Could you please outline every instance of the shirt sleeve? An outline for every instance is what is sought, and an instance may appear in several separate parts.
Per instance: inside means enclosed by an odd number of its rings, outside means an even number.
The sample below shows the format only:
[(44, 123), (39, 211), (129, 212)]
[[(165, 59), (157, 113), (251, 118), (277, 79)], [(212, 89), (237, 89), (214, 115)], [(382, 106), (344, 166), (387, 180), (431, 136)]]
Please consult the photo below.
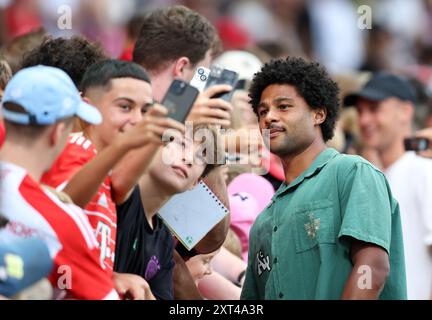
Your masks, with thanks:
[(80, 147), (73, 144), (67, 144), (67, 145), (60, 155), (51, 167), (50, 170), (43, 175), (41, 181), (44, 184), (59, 190), (63, 190), (69, 180), (91, 159), (89, 152), (84, 152)]
[(390, 189), (386, 179), (382, 173), (371, 165), (364, 162), (356, 162), (349, 172), (339, 172), (338, 180), (344, 181), (340, 197), (340, 201), (342, 220), (341, 228), (338, 237), (348, 236), (358, 240), (378, 245), (389, 252), (391, 239), (392, 213), (397, 205), (396, 201), (392, 198)]

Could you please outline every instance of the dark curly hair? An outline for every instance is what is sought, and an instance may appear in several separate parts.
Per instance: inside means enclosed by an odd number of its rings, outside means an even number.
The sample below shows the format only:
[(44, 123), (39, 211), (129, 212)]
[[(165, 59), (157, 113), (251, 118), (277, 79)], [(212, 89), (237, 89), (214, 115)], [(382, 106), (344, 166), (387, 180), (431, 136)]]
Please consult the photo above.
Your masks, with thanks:
[(325, 69), (315, 62), (308, 62), (301, 58), (289, 57), (285, 59), (279, 59), (273, 60), (265, 64), (259, 72), (255, 74), (249, 91), (249, 95), (254, 112), (258, 115), (257, 110), (261, 99), (261, 95), (265, 88), (273, 84), (288, 84), (294, 86), (299, 94), (302, 96), (311, 109), (315, 109), (323, 107), (327, 110), (326, 120), (320, 125), (324, 141), (328, 141), (333, 137), (335, 125), (339, 112), (339, 89), (337, 85), (328, 74)]
[(97, 62), (107, 59), (101, 47), (97, 44), (92, 42), (81, 36), (74, 36), (70, 39), (62, 38), (48, 38), (40, 45), (25, 55), (21, 63), (21, 67), (24, 68), (34, 66), (40, 64), (59, 68), (66, 72), (71, 78), (77, 87), (79, 87), (83, 76), (88, 67)]

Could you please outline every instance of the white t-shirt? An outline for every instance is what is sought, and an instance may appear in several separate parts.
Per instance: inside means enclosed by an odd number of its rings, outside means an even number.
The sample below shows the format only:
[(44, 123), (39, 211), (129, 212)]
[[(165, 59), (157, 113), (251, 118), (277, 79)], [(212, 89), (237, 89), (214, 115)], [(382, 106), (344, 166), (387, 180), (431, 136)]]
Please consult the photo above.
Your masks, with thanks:
[(430, 299), (432, 290), (432, 256), (428, 250), (428, 246), (432, 246), (432, 160), (418, 156), (413, 152), (406, 152), (403, 156), (388, 168), (384, 172), (389, 182), (394, 196), (399, 203), (400, 207), (402, 225), (406, 267), (408, 299)]

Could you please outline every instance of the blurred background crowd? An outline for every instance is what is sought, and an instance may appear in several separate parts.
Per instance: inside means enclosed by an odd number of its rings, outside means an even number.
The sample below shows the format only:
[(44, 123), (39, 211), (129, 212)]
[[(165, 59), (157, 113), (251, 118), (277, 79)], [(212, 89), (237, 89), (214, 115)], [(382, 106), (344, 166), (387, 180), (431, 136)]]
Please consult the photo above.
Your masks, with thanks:
[[(430, 66), (432, 58), (432, 39), (430, 32), (432, 21), (432, 2), (428, 0), (384, 0), (380, 1), (366, 0), (242, 0), (235, 1), (223, 0), (185, 0), (181, 1), (167, 0), (127, 0), (123, 1), (105, 0), (88, 1), (84, 0), (0, 0), (0, 44), (4, 56), (15, 72), (23, 52), (40, 43), (46, 34), (56, 37), (70, 37), (74, 35), (83, 35), (90, 40), (99, 42), (110, 57), (131, 60), (133, 44), (139, 32), (142, 15), (151, 10), (173, 4), (182, 4), (202, 14), (214, 24), (218, 30), (225, 50), (245, 50), (254, 54), (263, 63), (272, 58), (288, 56), (299, 56), (319, 61), (332, 73), (341, 86), (342, 92), (353, 90), (366, 80), (370, 71), (386, 70), (407, 75), (411, 78), (418, 92), (419, 103), (416, 110), (416, 128), (432, 126), (430, 99), (432, 88), (432, 72)], [(58, 27), (59, 20), (69, 9), (71, 13), (71, 27), (63, 30)], [(370, 8), (371, 17), (364, 17), (368, 12), (362, 10), (364, 4)], [(15, 38), (26, 34), (27, 38), (20, 41)]]

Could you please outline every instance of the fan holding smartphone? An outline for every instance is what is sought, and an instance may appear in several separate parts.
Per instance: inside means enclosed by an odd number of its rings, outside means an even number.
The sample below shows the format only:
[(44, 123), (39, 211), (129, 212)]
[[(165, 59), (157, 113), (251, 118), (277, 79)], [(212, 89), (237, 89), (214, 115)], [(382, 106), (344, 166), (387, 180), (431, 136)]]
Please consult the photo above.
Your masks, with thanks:
[(180, 122), (184, 123), (199, 93), (198, 89), (181, 80), (175, 79), (171, 84), (165, 96), (162, 101), (162, 103), (168, 110), (168, 114), (167, 116)]

